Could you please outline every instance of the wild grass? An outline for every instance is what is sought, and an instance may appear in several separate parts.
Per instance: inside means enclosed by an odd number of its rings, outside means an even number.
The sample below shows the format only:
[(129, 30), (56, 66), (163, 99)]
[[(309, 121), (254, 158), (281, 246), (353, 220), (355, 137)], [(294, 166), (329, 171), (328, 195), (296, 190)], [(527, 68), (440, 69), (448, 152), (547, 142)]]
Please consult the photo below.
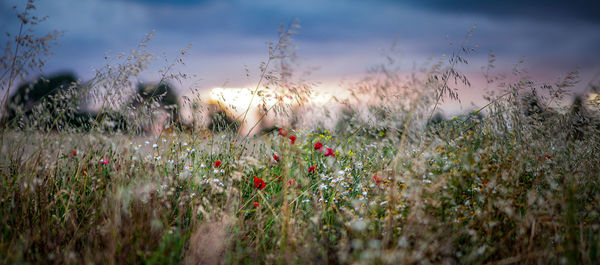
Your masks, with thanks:
[[(281, 27), (279, 41), (270, 46), (268, 60), (262, 64), (255, 99), (278, 98), (278, 105), (263, 104), (263, 115), (277, 111), (278, 130), (258, 136), (241, 135), (235, 130), (211, 130), (177, 125), (178, 117), (167, 111), (167, 121), (156, 136), (142, 134), (145, 122), (154, 120), (163, 107), (159, 99), (141, 100), (135, 106), (121, 100), (134, 90), (138, 74), (146, 69), (153, 56), (144, 49), (151, 35), (130, 54), (115, 58), (89, 82), (75, 82), (27, 111), (16, 111), (13, 119), (3, 119), (0, 159), (0, 260), (5, 264), (241, 264), (408, 264), (413, 263), (576, 264), (597, 262), (600, 231), (600, 150), (598, 106), (581, 100), (566, 108), (556, 104), (577, 79), (576, 71), (553, 84), (536, 84), (517, 70), (513, 82), (489, 77), (489, 83), (500, 96), (489, 95), (489, 104), (479, 110), (447, 120), (432, 119), (441, 100), (460, 94), (454, 81), (469, 85), (467, 77), (458, 70), (476, 48), (466, 39), (453, 55), (406, 78), (391, 60), (374, 69), (363, 82), (351, 86), (356, 100), (343, 102), (347, 107), (334, 127), (298, 121), (316, 118), (294, 114), (294, 105), (284, 97), (300, 102), (311, 94), (310, 85), (292, 71), (294, 24), (291, 28)], [(82, 102), (94, 102), (103, 107), (84, 129), (72, 125), (70, 115), (74, 115)], [(4, 57), (2, 66), (11, 73), (2, 88), (10, 87), (19, 71), (9, 67), (4, 60), (21, 62), (18, 51)], [(119, 127), (102, 118), (108, 110), (122, 113), (129, 126)], [(186, 76), (171, 74), (172, 65), (160, 73), (163, 81)], [(235, 128), (231, 122), (220, 125)]]

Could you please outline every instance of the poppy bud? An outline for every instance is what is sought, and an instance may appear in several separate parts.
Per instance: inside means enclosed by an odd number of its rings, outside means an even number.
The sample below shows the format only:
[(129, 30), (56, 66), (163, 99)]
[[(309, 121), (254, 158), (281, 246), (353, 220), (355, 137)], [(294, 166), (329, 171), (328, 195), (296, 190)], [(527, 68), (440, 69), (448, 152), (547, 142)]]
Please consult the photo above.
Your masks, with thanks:
[(289, 181), (288, 179), (288, 185), (291, 186), (295, 185), (295, 180), (294, 179), (290, 179)]
[(279, 130), (279, 135), (285, 137), (287, 136), (287, 131), (285, 129), (281, 128)]

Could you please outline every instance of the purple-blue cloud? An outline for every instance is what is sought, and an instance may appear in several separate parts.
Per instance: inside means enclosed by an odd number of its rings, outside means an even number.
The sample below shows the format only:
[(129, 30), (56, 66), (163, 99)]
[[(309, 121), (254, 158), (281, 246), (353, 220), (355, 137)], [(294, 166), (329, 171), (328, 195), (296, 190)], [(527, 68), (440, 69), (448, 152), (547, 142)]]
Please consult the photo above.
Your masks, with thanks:
[[(256, 81), (245, 79), (244, 66), (254, 69), (267, 55), (266, 41), (276, 40), (279, 23), (288, 23), (297, 17), (303, 27), (295, 38), (300, 56), (306, 65), (322, 67), (314, 75), (317, 80), (337, 80), (343, 77), (355, 76), (383, 59), (379, 55), (380, 49), (389, 47), (396, 38), (407, 65), (422, 62), (425, 58), (451, 52), (445, 37), (454, 42), (460, 42), (468, 30), (476, 23), (477, 27), (470, 42), (479, 44), (480, 51), (471, 58), (476, 67), (469, 68), (474, 72), (485, 63), (488, 51), (493, 49), (499, 60), (499, 65), (508, 68), (523, 56), (533, 73), (551, 76), (569, 71), (578, 66), (582, 67), (583, 79), (588, 78), (600, 71), (600, 21), (588, 12), (599, 4), (588, 5), (578, 0), (572, 6), (558, 1), (534, 1), (523, 4), (519, 1), (475, 1), (471, 0), (449, 1), (391, 1), (323, 0), (289, 1), (261, 0), (204, 1), (182, 0), (178, 1), (156, 0), (149, 1), (135, 0), (122, 1), (100, 0), (54, 0), (39, 2), (36, 12), (50, 17), (38, 30), (43, 31), (55, 29), (66, 31), (55, 50), (57, 54), (49, 63), (47, 72), (63, 69), (72, 69), (84, 78), (92, 76), (91, 67), (102, 67), (104, 51), (110, 50), (113, 54), (130, 51), (150, 30), (156, 30), (156, 35), (149, 47), (158, 54), (174, 55), (189, 43), (193, 44), (185, 71), (197, 74), (203, 80), (198, 83), (201, 88), (220, 86), (226, 82), (235, 87)], [(9, 0), (0, 3), (0, 24), (5, 31), (15, 32), (17, 26), (11, 6), (18, 2)], [(150, 80), (157, 78), (149, 73), (143, 77)], [(187, 91), (183, 85), (179, 91)]]

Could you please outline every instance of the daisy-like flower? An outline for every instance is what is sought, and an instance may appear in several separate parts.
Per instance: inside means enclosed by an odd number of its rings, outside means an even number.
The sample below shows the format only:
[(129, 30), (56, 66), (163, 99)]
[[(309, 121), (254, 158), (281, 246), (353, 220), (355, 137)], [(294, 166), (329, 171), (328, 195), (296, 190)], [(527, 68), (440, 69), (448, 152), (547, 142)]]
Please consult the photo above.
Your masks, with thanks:
[(266, 185), (264, 181), (265, 180), (259, 179), (261, 178), (254, 177), (254, 183), (256, 188), (260, 190), (264, 189), (266, 186)]
[(315, 143), (314, 148), (313, 146), (314, 150), (320, 150), (323, 146), (324, 145), (320, 142), (316, 142), (318, 143)]
[(217, 168), (221, 166), (222, 162), (220, 160), (216, 160), (214, 164), (214, 167)]
[(333, 149), (329, 148), (327, 148), (325, 153), (323, 154), (326, 156), (328, 156), (335, 157), (335, 153), (334, 153)]
[(292, 136), (289, 137), (289, 139), (292, 145), (296, 143), (295, 142), (297, 138), (297, 137), (292, 135)]

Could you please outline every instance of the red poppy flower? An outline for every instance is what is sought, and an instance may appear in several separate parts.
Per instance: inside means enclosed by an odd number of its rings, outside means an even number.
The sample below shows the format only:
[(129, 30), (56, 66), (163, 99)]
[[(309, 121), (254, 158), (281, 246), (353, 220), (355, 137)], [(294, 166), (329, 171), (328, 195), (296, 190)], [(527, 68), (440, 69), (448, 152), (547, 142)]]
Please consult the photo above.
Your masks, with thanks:
[(323, 146), (323, 144), (319, 142), (317, 142), (316, 144), (315, 142), (314, 149), (316, 150), (320, 150)]
[(254, 202), (253, 204), (255, 208), (259, 206), (259, 203), (258, 202)]
[(292, 145), (295, 144), (296, 138), (296, 136), (293, 136), (293, 135), (289, 137), (290, 140)]
[(220, 167), (221, 163), (222, 164), (220, 160), (216, 160), (214, 164), (215, 169), (216, 168)]
[(335, 153), (334, 153), (333, 149), (329, 148), (327, 148), (325, 154), (323, 155), (328, 156), (335, 157)]
[(98, 162), (101, 164), (106, 165), (109, 163), (108, 157), (105, 155), (104, 159), (102, 159)]
[(284, 128), (280, 128), (279, 131), (279, 135), (285, 137), (287, 137), (287, 132)]
[(311, 166), (308, 170), (308, 173), (312, 173), (315, 172), (315, 171), (317, 167), (317, 165), (315, 165)]
[(541, 161), (541, 156), (538, 156), (537, 161)]
[(256, 177), (254, 177), (254, 183), (256, 188), (260, 190), (264, 189), (266, 186), (265, 182), (261, 179)]
[(288, 185), (290, 186), (294, 186), (296, 182), (295, 181), (294, 179), (290, 179), (289, 181), (288, 179)]
[(377, 183), (375, 184), (380, 184), (383, 180), (375, 174), (373, 177), (373, 180)]
[(75, 156), (77, 155), (77, 151), (76, 150), (72, 150), (72, 155)]
[(545, 156), (546, 159), (550, 159), (553, 157), (551, 155), (547, 154)]
[(278, 155), (276, 153), (275, 155), (274, 153), (273, 158), (276, 162), (279, 162), (279, 158), (280, 159)]

